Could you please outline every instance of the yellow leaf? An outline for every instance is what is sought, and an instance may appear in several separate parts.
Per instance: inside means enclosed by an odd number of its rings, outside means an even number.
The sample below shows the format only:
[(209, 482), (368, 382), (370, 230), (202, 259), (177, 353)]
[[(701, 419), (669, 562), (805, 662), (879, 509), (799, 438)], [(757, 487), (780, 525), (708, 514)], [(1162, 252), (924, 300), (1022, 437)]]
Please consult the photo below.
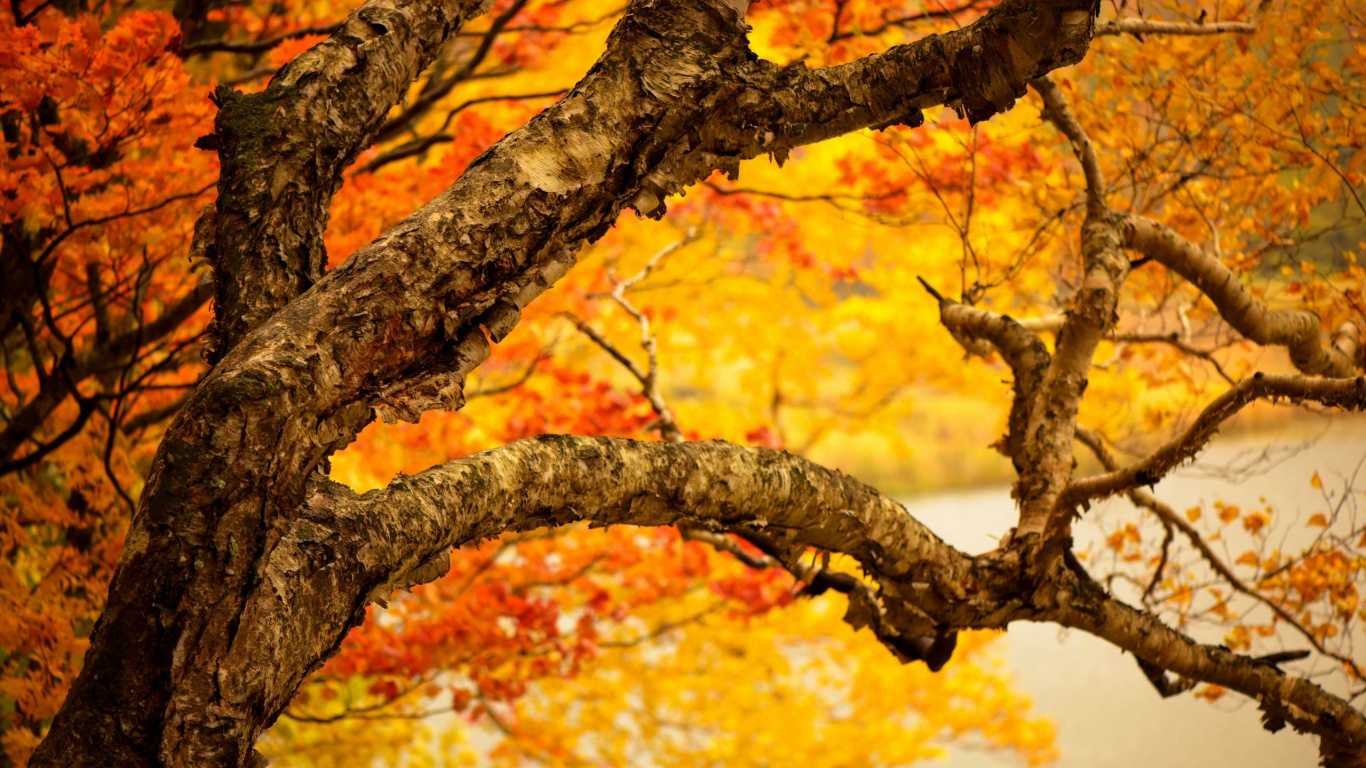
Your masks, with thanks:
[(1311, 479), (1311, 487), (1318, 489), (1322, 489), (1323, 486), (1321, 478), (1318, 472), (1315, 472)]
[(1202, 512), (1199, 506), (1189, 508), (1184, 512), (1189, 521), (1193, 523), (1197, 521), (1201, 518)]
[(1307, 523), (1308, 526), (1315, 527), (1328, 527), (1328, 521), (1324, 514), (1319, 513), (1312, 516)]
[(1222, 522), (1226, 524), (1236, 519), (1240, 516), (1240, 508), (1236, 506), (1224, 506), (1220, 509), (1219, 516)]
[(1256, 566), (1259, 564), (1260, 560), (1257, 554), (1251, 551), (1247, 551), (1238, 557), (1235, 563), (1239, 565), (1245, 565)]

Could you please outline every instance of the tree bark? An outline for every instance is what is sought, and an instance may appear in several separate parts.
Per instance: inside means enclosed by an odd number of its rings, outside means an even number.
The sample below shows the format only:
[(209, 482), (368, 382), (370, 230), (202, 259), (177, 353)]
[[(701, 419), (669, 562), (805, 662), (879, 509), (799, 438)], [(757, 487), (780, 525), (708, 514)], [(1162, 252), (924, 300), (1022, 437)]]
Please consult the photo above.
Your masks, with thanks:
[[(321, 279), (319, 240), (337, 175), (434, 49), (474, 5), (375, 2), (356, 11), (336, 37), (300, 57), (259, 97), (226, 97), (216, 132), (225, 166), (217, 219), (218, 362), (176, 418), (159, 449), (81, 674), (33, 760), (34, 766), (242, 766), (253, 760), (252, 743), (280, 712), (300, 682), (333, 652), (372, 594), (399, 584), (381, 569), (355, 566), (370, 555), (355, 549), (359, 533), (323, 529), (303, 502), (322, 488), (327, 456), (344, 446), (374, 417), (415, 419), (426, 409), (460, 407), (464, 378), (516, 324), (521, 309), (573, 266), (576, 247), (605, 233), (624, 208), (662, 216), (665, 198), (719, 168), (734, 173), (740, 160), (791, 148), (861, 128), (920, 122), (920, 109), (950, 103), (976, 121), (1012, 106), (1028, 79), (1081, 59), (1092, 35), (1093, 0), (1008, 0), (968, 27), (838, 67), (810, 71), (756, 60), (745, 43), (744, 0), (690, 0), (634, 4), (612, 33), (605, 54), (570, 94), (471, 163), (451, 188)], [(286, 555), (301, 573), (324, 574), (307, 589), (288, 591), (275, 578)], [(429, 575), (436, 562), (409, 552), (410, 574)], [(914, 550), (878, 554), (912, 568)]]
[(198, 145), (218, 151), (221, 165), (217, 211), (207, 219), (216, 233), (207, 255), (215, 267), (215, 318), (206, 350), (211, 363), (220, 359), (250, 331), (322, 278), (327, 262), (323, 241), (331, 198), (341, 185), (345, 168), (370, 144), (391, 109), (452, 34), (485, 9), (483, 0), (370, 0), (353, 12), (332, 37), (288, 63), (262, 92), (246, 95), (220, 85), (215, 94), (220, 107), (214, 134), (202, 138)]

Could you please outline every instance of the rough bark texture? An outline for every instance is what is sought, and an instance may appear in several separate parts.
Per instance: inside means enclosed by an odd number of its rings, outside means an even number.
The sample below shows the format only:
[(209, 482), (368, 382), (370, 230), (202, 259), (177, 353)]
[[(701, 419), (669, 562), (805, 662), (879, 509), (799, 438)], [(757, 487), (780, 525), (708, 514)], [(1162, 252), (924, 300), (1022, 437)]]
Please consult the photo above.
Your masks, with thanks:
[(320, 279), (327, 263), (322, 237), (327, 226), (329, 202), (342, 181), (342, 171), (368, 146), (388, 113), (453, 32), (487, 5), (483, 0), (370, 0), (352, 13), (331, 38), (293, 60), (275, 76), (264, 91), (246, 96), (224, 86), (215, 93), (220, 107), (213, 134), (201, 139), (199, 146), (219, 151), (221, 170), (214, 242), (209, 254), (218, 275), (215, 296), (216, 317), (207, 354), (213, 362), (221, 358), (250, 331)]
[[(299, 682), (334, 650), (365, 601), (347, 602), (347, 583), (284, 598), (268, 575), (283, 542), (299, 534), (304, 499), (330, 454), (348, 443), (373, 417), (414, 419), (425, 409), (459, 407), (464, 377), (512, 327), (524, 306), (572, 266), (577, 245), (601, 235), (625, 207), (660, 216), (664, 198), (718, 168), (863, 127), (919, 121), (919, 108), (951, 102), (978, 120), (1010, 106), (1028, 79), (1082, 58), (1092, 34), (1092, 0), (1009, 0), (969, 27), (840, 67), (809, 71), (754, 60), (745, 43), (744, 1), (682, 0), (669, 3), (636, 2), (612, 33), (605, 54), (573, 92), (477, 159), (451, 188), (320, 280), (318, 239), (337, 172), (376, 127), (384, 112), (473, 4), (368, 3), (331, 40), (299, 58), (260, 97), (226, 97), (218, 125), (225, 186), (219, 202), (217, 254), (220, 361), (176, 418), (158, 452), (85, 666), (33, 763), (38, 766), (238, 766), (249, 762), (255, 737), (273, 721)], [(366, 596), (389, 579), (358, 568), (371, 579)], [(331, 632), (303, 632), (324, 623)]]
[(1053, 515), (1054, 505), (1071, 477), (1074, 466), (1073, 443), (1078, 408), (1086, 386), (1096, 347), (1114, 326), (1120, 290), (1128, 273), (1129, 261), (1120, 250), (1120, 234), (1108, 210), (1089, 213), (1082, 232), (1084, 276), (1059, 335), (1054, 354), (1031, 409), (1025, 435), (1022, 470), (1015, 490), (1022, 510), (1017, 534), (1062, 535), (1068, 522)]
[(1066, 486), (1075, 465), (1072, 447), (1078, 409), (1087, 385), (1092, 359), (1099, 343), (1113, 330), (1120, 293), (1128, 273), (1129, 261), (1120, 250), (1121, 240), (1115, 218), (1105, 205), (1105, 181), (1089, 138), (1069, 109), (1060, 91), (1045, 75), (1030, 82), (1043, 99), (1042, 115), (1069, 139), (1084, 171), (1087, 215), (1081, 233), (1083, 279), (1058, 333), (1056, 348), (1030, 408), (1018, 462), (1022, 465), (1015, 491), (1021, 510), (1017, 535), (1043, 535), (1053, 540), (1066, 533), (1066, 521), (1055, 518), (1053, 511), (1058, 496)]
[[(1105, 180), (1091, 142), (1056, 86), (1043, 76), (1030, 82), (1043, 99), (1042, 115), (1071, 142), (1085, 178), (1086, 219), (1081, 234), (1083, 280), (1066, 314), (1021, 322), (940, 299), (942, 323), (971, 354), (999, 350), (1016, 375), (1016, 393), (1006, 445), (1019, 470), (1016, 494), (1021, 506), (1021, 524), (998, 552), (977, 559), (974, 564), (1001, 563), (1015, 555), (1022, 572), (1015, 577), (1020, 595), (1030, 595), (1033, 617), (1087, 630), (1134, 654), (1141, 669), (1164, 696), (1189, 690), (1199, 681), (1215, 682), (1243, 692), (1258, 702), (1268, 729), (1292, 723), (1299, 731), (1321, 735), (1320, 750), (1326, 766), (1366, 765), (1364, 720), (1349, 703), (1304, 680), (1287, 677), (1271, 664), (1195, 643), (1161, 623), (1155, 616), (1112, 600), (1069, 556), (1069, 524), (1077, 508), (1105, 495), (1124, 493), (1166, 521), (1169, 537), (1179, 528), (1235, 589), (1262, 601), (1305, 636), (1316, 649), (1355, 669), (1355, 661), (1330, 652), (1287, 611), (1240, 582), (1185, 521), (1143, 489), (1197, 453), (1227, 419), (1252, 400), (1262, 398), (1310, 401), (1353, 411), (1366, 408), (1366, 378), (1353, 378), (1362, 352), (1360, 325), (1349, 321), (1336, 331), (1330, 349), (1323, 348), (1317, 316), (1305, 313), (1275, 312), (1256, 302), (1219, 260), (1150, 221), (1109, 210), (1105, 197)], [(1119, 296), (1130, 265), (1121, 248), (1135, 249), (1183, 275), (1210, 298), (1227, 322), (1258, 343), (1285, 345), (1300, 371), (1339, 378), (1254, 375), (1212, 402), (1185, 434), (1131, 467), (1119, 468), (1097, 437), (1077, 424), (1077, 413), (1097, 345), (1104, 338), (1123, 338), (1114, 332)], [(1073, 437), (1081, 437), (1106, 463), (1109, 473), (1073, 482)], [(1057, 346), (1051, 357), (1039, 344), (1035, 332), (1057, 332)], [(1191, 353), (1200, 353), (1174, 339), (1158, 337)], [(1180, 33), (1160, 25), (1150, 31)]]
[[(273, 589), (258, 596), (252, 608), (267, 616), (343, 594), (361, 605), (443, 574), (449, 549), (515, 531), (587, 521), (597, 525), (678, 525), (713, 532), (758, 530), (792, 544), (848, 554), (858, 560), (877, 588), (872, 604), (852, 598), (846, 620), (859, 627), (878, 622), (905, 637), (924, 635), (936, 628), (994, 628), (1015, 620), (1053, 621), (1097, 635), (1154, 666), (1192, 679), (1220, 684), (1253, 697), (1266, 712), (1326, 738), (1330, 744), (1359, 744), (1366, 735), (1366, 721), (1346, 703), (1315, 685), (1223, 648), (1198, 644), (1149, 615), (1113, 599), (1083, 572), (1060, 566), (1041, 582), (1032, 581), (1021, 552), (999, 551), (972, 558), (948, 546), (893, 501), (853, 479), (788, 454), (718, 442), (675, 444), (586, 437), (542, 436), (452, 462), (393, 482), (385, 489), (358, 496), (334, 484), (320, 484), (299, 521), (280, 543), (265, 570)], [(340, 612), (326, 625), (292, 623), (301, 643), (312, 632), (335, 633)], [(281, 675), (289, 665), (259, 671), (262, 676)], [(254, 621), (251, 626), (270, 627), (271, 621)]]

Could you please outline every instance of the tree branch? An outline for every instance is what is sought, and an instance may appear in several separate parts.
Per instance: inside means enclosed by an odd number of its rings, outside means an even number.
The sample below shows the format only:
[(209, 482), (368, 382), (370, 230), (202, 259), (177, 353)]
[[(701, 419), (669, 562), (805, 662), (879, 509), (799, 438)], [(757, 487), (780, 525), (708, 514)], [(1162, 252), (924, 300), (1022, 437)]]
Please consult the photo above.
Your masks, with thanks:
[[(1339, 747), (1357, 750), (1366, 739), (1366, 721), (1344, 702), (1307, 681), (1289, 677), (1269, 663), (1197, 643), (1164, 625), (1156, 616), (1137, 611), (1104, 594), (1096, 584), (1067, 568), (1053, 569), (1042, 584), (1032, 588), (1021, 581), (1009, 554), (971, 558), (944, 544), (895, 503), (854, 480), (791, 455), (716, 442), (673, 444), (586, 437), (544, 436), (444, 464), (359, 497), (338, 491), (314, 496), (314, 515), (326, 512), (338, 530), (365, 534), (352, 570), (384, 576), (367, 598), (373, 600), (438, 576), (448, 549), (499, 535), (586, 520), (598, 525), (684, 525), (705, 534), (731, 530), (765, 545), (771, 559), (782, 554), (770, 539), (854, 556), (879, 587), (871, 594), (848, 582), (851, 609), (845, 620), (860, 628), (878, 620), (901, 637), (925, 637), (927, 627), (990, 627), (1012, 620), (1053, 621), (1097, 635), (1154, 666), (1193, 680), (1217, 683), (1256, 698), (1262, 707)], [(299, 526), (284, 537), (280, 563), (296, 562), (317, 534), (312, 526)], [(283, 585), (290, 574), (266, 574)], [(873, 607), (863, 603), (864, 595), (877, 600)], [(310, 590), (307, 581), (289, 589)]]
[(322, 235), (327, 226), (329, 201), (342, 182), (342, 171), (369, 145), (388, 112), (448, 38), (470, 18), (482, 12), (482, 0), (369, 0), (349, 16), (332, 36), (284, 66), (263, 92), (245, 95), (221, 85), (214, 94), (220, 109), (213, 134), (200, 139), (199, 146), (219, 152), (221, 171), (211, 258), (216, 272), (215, 317), (209, 340), (209, 359), (216, 362), (248, 332), (320, 279), (327, 264)]
[[(262, 95), (225, 97), (217, 132), (226, 158), (218, 212), (219, 319), (229, 350), (197, 388), (162, 442), (83, 668), (33, 765), (70, 765), (55, 751), (80, 739), (105, 762), (138, 763), (144, 755), (201, 766), (246, 761), (256, 734), (286, 705), (295, 687), (356, 618), (356, 606), (316, 605), (332, 588), (280, 599), (298, 614), (263, 624), (266, 608), (248, 608), (260, 565), (274, 560), (282, 532), (299, 522), (318, 467), (373, 419), (418, 418), (426, 409), (461, 407), (464, 378), (517, 323), (522, 309), (572, 267), (579, 244), (602, 236), (626, 206), (658, 217), (666, 196), (741, 160), (856, 129), (908, 119), (912, 108), (955, 100), (975, 120), (1013, 104), (1027, 79), (1081, 59), (1090, 41), (1094, 0), (1007, 0), (970, 26), (848, 65), (810, 72), (754, 60), (745, 39), (744, 2), (709, 0), (635, 3), (613, 30), (602, 58), (569, 94), (472, 162), (452, 187), (303, 292), (321, 258), (325, 204), (343, 168), (468, 7), (414, 3), (391, 9), (374, 0), (355, 13), (336, 36), (292, 62)], [(331, 634), (304, 625), (305, 604), (341, 622)], [(888, 620), (932, 635), (935, 624), (908, 616)], [(826, 522), (830, 539), (845, 525), (837, 515)], [(272, 648), (271, 674), (263, 673), (263, 648)], [(892, 550), (860, 561), (902, 558)]]
[(182, 45), (178, 53), (183, 57), (219, 52), (246, 54), (266, 52), (285, 41), (311, 35), (336, 33), (343, 25), (339, 23), (304, 27), (271, 37), (253, 41), (205, 40)]
[[(358, 497), (341, 495), (327, 501), (340, 520), (371, 520), (360, 566), (391, 574), (370, 593), (377, 598), (431, 577), (424, 565), (455, 547), (502, 534), (587, 520), (597, 525), (680, 525), (701, 541), (727, 531), (761, 542), (769, 559), (788, 568), (783, 551), (814, 547), (855, 557), (869, 574), (885, 582), (878, 596), (884, 604), (875, 614), (851, 610), (865, 625), (886, 620), (880, 634), (932, 635), (937, 622), (923, 612), (969, 608), (957, 603), (972, 560), (942, 542), (892, 500), (856, 480), (790, 454), (717, 442), (665, 443), (568, 436), (542, 436), (458, 460), (395, 481), (388, 488)], [(855, 596), (861, 590), (850, 577), (831, 575), (826, 586)], [(817, 567), (800, 567), (795, 574), (812, 584), (820, 579)], [(979, 613), (969, 620), (965, 611), (959, 618), (970, 621), (1000, 621)], [(771, 561), (744, 553), (755, 565), (769, 566)]]
[(1083, 278), (1058, 333), (1054, 354), (1030, 411), (1018, 465), (1021, 469), (1016, 487), (1021, 510), (1018, 534), (1044, 534), (1050, 545), (1066, 532), (1067, 520), (1056, 517), (1055, 502), (1066, 486), (1073, 470), (1073, 440), (1080, 400), (1087, 386), (1095, 352), (1100, 342), (1113, 331), (1121, 288), (1128, 275), (1129, 262), (1120, 251), (1121, 239), (1117, 220), (1105, 205), (1105, 181), (1089, 137), (1070, 111), (1060, 90), (1045, 76), (1030, 81), (1045, 103), (1042, 115), (1070, 140), (1086, 177), (1087, 215), (1082, 228), (1081, 241)]
[[(1124, 491), (1135, 506), (1152, 511), (1169, 530), (1179, 530), (1196, 549), (1213, 571), (1236, 591), (1267, 607), (1276, 616), (1298, 632), (1317, 652), (1348, 666), (1355, 671), (1358, 677), (1366, 677), (1366, 672), (1350, 657), (1330, 651), (1315, 634), (1280, 604), (1252, 588), (1230, 568), (1193, 526), (1173, 509), (1145, 489), (1134, 487)], [(1078, 427), (1077, 438), (1092, 451), (1105, 469), (1111, 472), (1119, 472), (1119, 465), (1099, 434), (1087, 428)]]
[(1170, 628), (1152, 614), (1140, 611), (1104, 594), (1097, 586), (1077, 583), (1070, 593), (1071, 599), (1061, 604), (1055, 620), (1064, 626), (1078, 628), (1133, 653), (1150, 678), (1164, 669), (1189, 680), (1213, 683), (1241, 692), (1255, 700), (1264, 713), (1264, 722), (1271, 731), (1288, 722), (1302, 732), (1320, 735), (1320, 751), (1327, 766), (1359, 765), (1366, 740), (1366, 720), (1344, 700), (1330, 694), (1308, 680), (1289, 676), (1273, 665), (1248, 656), (1238, 655), (1220, 646), (1203, 645)]
[(1057, 338), (1054, 354), (1031, 407), (1016, 492), (1021, 511), (1017, 534), (1041, 534), (1051, 541), (1060, 541), (1070, 520), (1057, 516), (1055, 503), (1070, 481), (1074, 466), (1072, 446), (1080, 400), (1088, 384), (1095, 351), (1100, 342), (1111, 333), (1116, 317), (1120, 290), (1128, 274), (1128, 260), (1120, 250), (1120, 235), (1114, 216), (1102, 208), (1089, 211), (1082, 230), (1083, 278)]
[(1126, 246), (1150, 258), (1183, 277), (1209, 298), (1225, 321), (1246, 338), (1258, 344), (1286, 346), (1295, 367), (1306, 374), (1344, 378), (1356, 375), (1359, 366), (1366, 367), (1358, 326), (1353, 323), (1345, 324), (1337, 333), (1331, 346), (1325, 348), (1322, 341), (1321, 320), (1315, 313), (1273, 310), (1255, 298), (1217, 256), (1188, 241), (1173, 230), (1148, 218), (1133, 214), (1123, 214), (1121, 218)]
[(1086, 182), (1087, 211), (1098, 212), (1105, 210), (1106, 183), (1094, 148), (1087, 134), (1070, 110), (1060, 90), (1047, 75), (1030, 81), (1030, 85), (1041, 95), (1044, 106), (1040, 114), (1055, 126), (1070, 142), (1082, 166)]
[(1210, 403), (1183, 434), (1163, 446), (1146, 458), (1125, 468), (1073, 482), (1058, 499), (1059, 512), (1069, 514), (1079, 506), (1086, 506), (1093, 500), (1124, 492), (1132, 488), (1153, 485), (1173, 469), (1194, 457), (1216, 433), (1221, 425), (1248, 404), (1258, 399), (1285, 399), (1295, 403), (1309, 401), (1349, 410), (1366, 410), (1366, 377), (1351, 379), (1325, 379), (1291, 375), (1270, 375), (1257, 373), (1230, 389)]
[(1148, 34), (1164, 35), (1205, 36), (1223, 34), (1250, 34), (1256, 31), (1255, 24), (1242, 22), (1192, 23), (1158, 21), (1135, 18), (1125, 18), (1099, 22), (1096, 27), (1096, 36), (1105, 36), (1125, 34), (1143, 35)]
[(1037, 336), (1011, 317), (978, 309), (943, 297), (921, 278), (922, 285), (939, 301), (941, 323), (968, 353), (984, 356), (994, 349), (999, 351), (1014, 375), (1012, 403), (1003, 453), (1014, 461), (1017, 469), (1022, 466), (1025, 437), (1031, 405), (1051, 361), (1047, 347)]

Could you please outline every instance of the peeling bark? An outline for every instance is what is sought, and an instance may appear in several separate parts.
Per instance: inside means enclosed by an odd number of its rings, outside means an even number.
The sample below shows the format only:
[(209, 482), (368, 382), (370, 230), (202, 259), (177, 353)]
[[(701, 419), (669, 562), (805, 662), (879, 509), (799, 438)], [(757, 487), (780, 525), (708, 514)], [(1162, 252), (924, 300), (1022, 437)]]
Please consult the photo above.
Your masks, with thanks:
[(1320, 751), (1325, 766), (1361, 766), (1362, 745), (1366, 743), (1366, 719), (1348, 703), (1307, 680), (1288, 675), (1274, 666), (1248, 656), (1238, 655), (1221, 646), (1202, 645), (1162, 623), (1158, 618), (1105, 595), (1098, 585), (1078, 582), (1067, 600), (1060, 602), (1054, 618), (1061, 625), (1080, 629), (1134, 654), (1138, 659), (1158, 669), (1173, 672), (1191, 680), (1217, 684), (1250, 696), (1264, 713), (1264, 720), (1275, 719), (1321, 738)]
[[(287, 535), (266, 569), (275, 592), (260, 598), (262, 611), (282, 611), (314, 594), (340, 592), (362, 604), (441, 575), (449, 549), (502, 534), (585, 521), (598, 525), (679, 525), (709, 533), (759, 530), (792, 544), (848, 554), (857, 560), (877, 587), (871, 606), (853, 590), (846, 620), (860, 628), (875, 619), (907, 639), (926, 635), (929, 629), (995, 628), (1016, 620), (1051, 621), (1088, 632), (1130, 652), (1150, 666), (1194, 680), (1219, 684), (1253, 697), (1264, 711), (1324, 740), (1325, 755), (1348, 761), (1366, 742), (1366, 720), (1341, 699), (1257, 659), (1193, 641), (1155, 618), (1113, 599), (1083, 573), (1056, 564), (1042, 584), (1030, 581), (1026, 560), (1016, 551), (999, 551), (972, 558), (948, 546), (893, 501), (853, 479), (788, 454), (719, 442), (676, 444), (585, 437), (547, 436), (518, 442), (395, 480), (385, 489), (358, 496), (336, 486), (319, 487), (299, 525)], [(320, 540), (327, 548), (347, 541), (353, 547), (317, 568), (313, 549)], [(308, 626), (296, 630), (303, 639), (309, 631), (337, 632), (335, 627)]]
[(412, 81), (432, 60), (444, 42), (469, 19), (483, 11), (484, 0), (370, 0), (353, 12), (330, 38), (295, 58), (273, 78), (264, 92), (245, 95), (221, 85), (215, 95), (220, 108), (213, 135), (202, 137), (198, 145), (219, 152), (221, 167), (213, 244), (208, 254), (218, 276), (215, 294), (216, 315), (205, 354), (216, 363), (249, 332), (319, 280), (327, 263), (322, 236), (327, 226), (329, 202), (342, 183), (342, 171), (370, 144), (390, 109), (403, 97)]
[(1030, 411), (1023, 450), (1023, 466), (1015, 491), (1021, 510), (1017, 535), (1037, 534), (1051, 539), (1066, 535), (1069, 519), (1053, 514), (1058, 497), (1067, 485), (1074, 468), (1073, 442), (1079, 405), (1086, 388), (1094, 350), (1114, 326), (1120, 290), (1128, 273), (1129, 261), (1120, 250), (1121, 237), (1113, 215), (1103, 210), (1089, 213), (1082, 231), (1084, 276), (1059, 335), (1054, 354)]
[[(320, 664), (364, 605), (345, 601), (342, 583), (263, 608), (276, 594), (268, 566), (308, 517), (302, 506), (330, 454), (349, 443), (372, 418), (415, 420), (426, 409), (460, 407), (464, 378), (516, 324), (522, 308), (573, 266), (576, 247), (603, 234), (625, 208), (662, 216), (665, 198), (719, 168), (734, 173), (738, 161), (866, 127), (918, 121), (920, 108), (950, 102), (977, 121), (1009, 107), (1029, 79), (1082, 58), (1093, 31), (1093, 0), (1008, 0), (968, 27), (846, 65), (812, 71), (755, 60), (746, 43), (742, 4), (720, 0), (635, 3), (611, 34), (604, 56), (567, 96), (473, 161), (451, 188), (319, 280), (325, 207), (339, 173), (438, 45), (476, 4), (407, 4), (376, 0), (360, 8), (333, 38), (297, 59), (258, 97), (219, 96), (223, 102), (216, 138), (224, 162), (216, 228), (218, 362), (175, 419), (158, 451), (85, 665), (32, 764), (36, 766), (239, 766), (252, 761), (252, 744), (306, 674)], [(337, 632), (300, 634), (323, 620)]]

